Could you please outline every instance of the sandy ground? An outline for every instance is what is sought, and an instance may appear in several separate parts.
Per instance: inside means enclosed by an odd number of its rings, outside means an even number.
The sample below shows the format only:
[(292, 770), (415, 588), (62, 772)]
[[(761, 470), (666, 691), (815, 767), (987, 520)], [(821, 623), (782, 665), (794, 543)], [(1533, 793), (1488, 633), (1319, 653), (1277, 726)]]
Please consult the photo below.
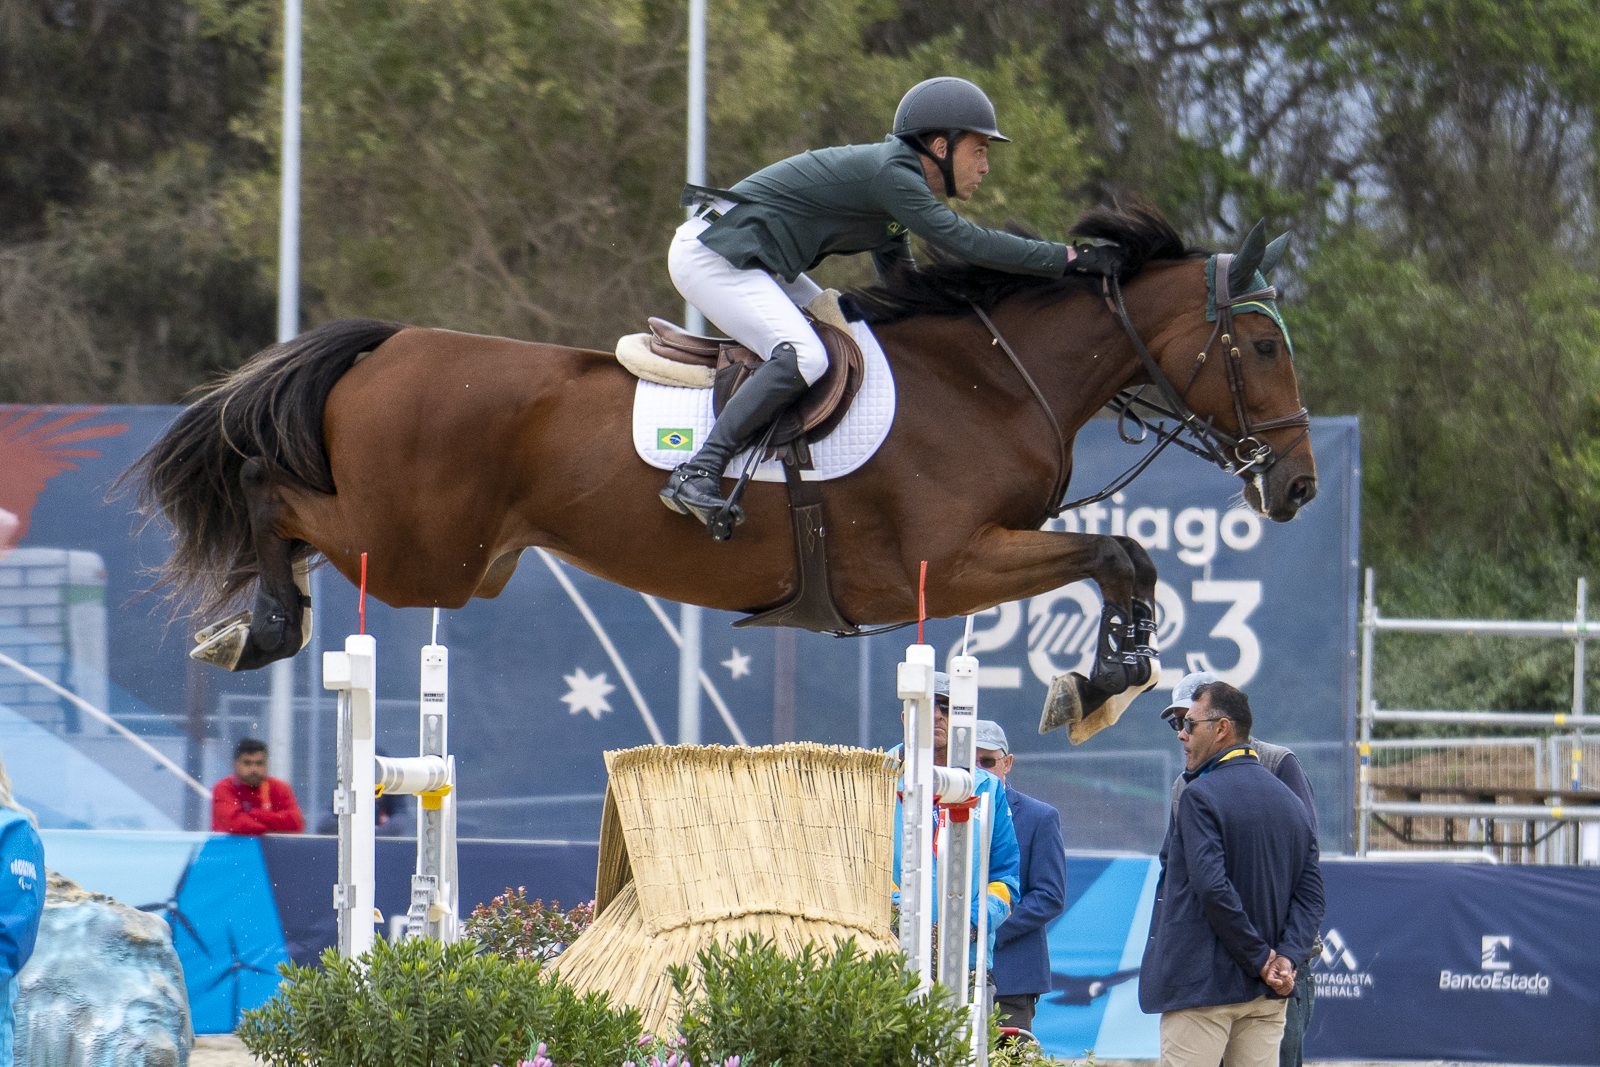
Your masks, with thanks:
[[(250, 1055), (238, 1038), (231, 1035), (198, 1036), (190, 1060), (191, 1067), (258, 1067), (259, 1061)], [(1307, 1066), (1324, 1067), (1493, 1067), (1493, 1065), (1469, 1064), (1442, 1061), (1307, 1061)], [(1159, 1061), (1098, 1060), (1095, 1067), (1156, 1067)]]

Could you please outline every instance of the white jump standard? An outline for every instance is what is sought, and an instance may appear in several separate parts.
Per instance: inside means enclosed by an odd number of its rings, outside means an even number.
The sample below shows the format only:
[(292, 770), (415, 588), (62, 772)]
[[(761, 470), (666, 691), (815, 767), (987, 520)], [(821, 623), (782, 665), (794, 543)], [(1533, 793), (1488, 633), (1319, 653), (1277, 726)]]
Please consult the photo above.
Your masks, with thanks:
[(375, 876), (374, 863), (376, 798), (386, 793), (418, 796), (417, 855), (405, 936), (431, 936), (447, 942), (457, 940), (459, 923), (456, 851), (455, 769), (453, 756), (448, 755), (448, 649), (433, 643), (421, 649), (420, 756), (395, 758), (376, 756), (376, 641), (370, 634), (347, 636), (344, 651), (324, 652), (323, 688), (337, 691), (337, 783), (332, 804), (338, 818), (339, 864), (333, 899), (338, 916), (338, 946), (341, 957), (353, 958), (371, 949), (378, 917), (374, 902)]
[[(985, 989), (987, 982), (987, 908), (978, 908), (976, 999), (968, 993), (968, 938), (962, 935), (970, 924), (974, 862), (978, 871), (977, 885), (987, 886), (989, 878), (989, 831), (993, 818), (990, 795), (976, 793), (977, 658), (966, 656), (951, 657), (948, 766), (935, 766), (933, 759), (935, 649), (930, 645), (911, 645), (898, 669), (897, 688), (904, 705), (900, 943), (910, 966), (919, 979), (918, 995), (932, 989), (932, 924), (937, 914), (941, 932), (937, 979), (968, 1012), (968, 1034), (980, 1067), (988, 1063)], [(940, 899), (935, 913), (932, 878), (935, 832), (944, 835), (937, 852)], [(949, 822), (941, 831), (935, 823), (935, 806), (949, 811)]]

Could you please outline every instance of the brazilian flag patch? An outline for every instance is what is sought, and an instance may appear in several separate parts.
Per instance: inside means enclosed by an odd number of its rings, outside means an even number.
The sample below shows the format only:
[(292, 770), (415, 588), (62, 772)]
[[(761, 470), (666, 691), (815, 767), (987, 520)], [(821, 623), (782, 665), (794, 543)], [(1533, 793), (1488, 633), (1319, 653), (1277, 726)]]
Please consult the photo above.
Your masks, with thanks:
[(683, 450), (687, 451), (693, 449), (693, 430), (689, 428), (658, 428), (657, 448), (661, 450)]
[(887, 225), (887, 231), (890, 237), (897, 237), (906, 232), (906, 227), (898, 221), (890, 221)]

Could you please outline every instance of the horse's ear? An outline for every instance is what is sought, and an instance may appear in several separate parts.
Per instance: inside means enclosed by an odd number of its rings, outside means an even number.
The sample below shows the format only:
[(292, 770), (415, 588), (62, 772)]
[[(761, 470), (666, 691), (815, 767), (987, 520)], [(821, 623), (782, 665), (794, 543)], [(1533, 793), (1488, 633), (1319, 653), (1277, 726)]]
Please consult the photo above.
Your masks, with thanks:
[(1269, 278), (1279, 263), (1287, 248), (1290, 237), (1289, 233), (1285, 232), (1268, 244), (1258, 269), (1263, 276)]
[(1232, 262), (1228, 277), (1230, 293), (1238, 294), (1249, 291), (1254, 276), (1262, 261), (1266, 246), (1265, 233), (1265, 219), (1259, 221), (1247, 234)]

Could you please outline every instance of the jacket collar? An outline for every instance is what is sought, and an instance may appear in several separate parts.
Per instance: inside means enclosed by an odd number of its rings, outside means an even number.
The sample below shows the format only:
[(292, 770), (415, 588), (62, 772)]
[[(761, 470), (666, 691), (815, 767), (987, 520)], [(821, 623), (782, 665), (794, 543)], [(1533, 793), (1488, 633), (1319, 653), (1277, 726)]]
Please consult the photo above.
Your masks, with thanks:
[(1224, 762), (1235, 761), (1250, 763), (1259, 763), (1256, 749), (1248, 742), (1238, 744), (1218, 753), (1201, 766), (1192, 771), (1185, 771), (1183, 777), (1186, 782), (1191, 782), (1213, 770)]

